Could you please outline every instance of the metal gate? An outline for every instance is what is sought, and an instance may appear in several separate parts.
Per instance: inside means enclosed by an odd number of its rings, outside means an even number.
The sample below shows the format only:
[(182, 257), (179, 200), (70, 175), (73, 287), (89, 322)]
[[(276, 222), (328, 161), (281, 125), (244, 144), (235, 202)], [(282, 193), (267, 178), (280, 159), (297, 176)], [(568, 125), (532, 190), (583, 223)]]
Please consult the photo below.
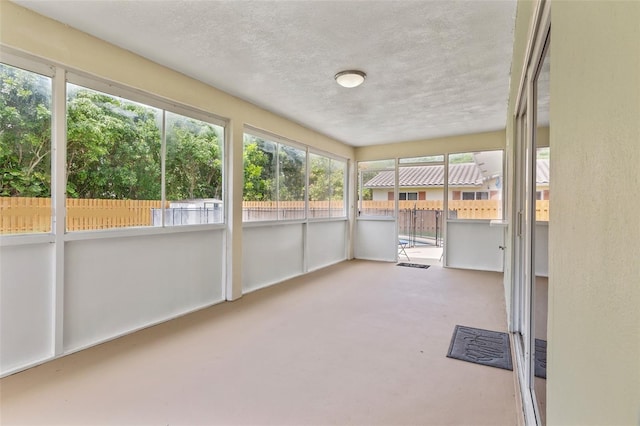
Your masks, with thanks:
[(398, 218), (399, 234), (400, 238), (408, 242), (408, 247), (414, 247), (417, 245), (430, 245), (438, 247), (442, 247), (442, 210), (435, 210), (419, 209), (416, 207), (408, 209), (402, 209), (398, 211)]

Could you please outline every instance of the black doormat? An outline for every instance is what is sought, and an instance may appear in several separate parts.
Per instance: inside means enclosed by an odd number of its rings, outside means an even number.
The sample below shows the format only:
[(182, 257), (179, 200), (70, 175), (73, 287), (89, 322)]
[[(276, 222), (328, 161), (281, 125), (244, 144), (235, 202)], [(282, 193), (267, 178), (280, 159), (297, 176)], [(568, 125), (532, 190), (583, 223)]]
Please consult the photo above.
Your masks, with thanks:
[(546, 379), (546, 371), (547, 349), (547, 341), (539, 339), (535, 339), (535, 353), (534, 372), (535, 376), (541, 378)]
[(458, 325), (456, 325), (447, 356), (447, 357), (508, 370), (513, 370), (512, 363), (509, 337), (507, 333), (491, 331)]
[(427, 269), (431, 266), (429, 265), (418, 264), (414, 263), (401, 262), (397, 264), (397, 266), (401, 266), (418, 268)]

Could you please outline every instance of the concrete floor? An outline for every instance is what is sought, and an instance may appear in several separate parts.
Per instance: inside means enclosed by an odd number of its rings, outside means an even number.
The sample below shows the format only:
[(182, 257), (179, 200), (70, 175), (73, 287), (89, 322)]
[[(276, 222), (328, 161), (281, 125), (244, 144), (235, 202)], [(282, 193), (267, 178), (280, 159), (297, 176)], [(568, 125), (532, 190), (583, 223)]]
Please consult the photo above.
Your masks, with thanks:
[(211, 425), (215, 424), (290, 425), (518, 425), (514, 372), (446, 358), (455, 324), (501, 331), (507, 330), (502, 274), (448, 269), (436, 266), (426, 269), (399, 267), (389, 263), (350, 261), (247, 295), (234, 303), (224, 303), (1, 379), (1, 424), (92, 425)]

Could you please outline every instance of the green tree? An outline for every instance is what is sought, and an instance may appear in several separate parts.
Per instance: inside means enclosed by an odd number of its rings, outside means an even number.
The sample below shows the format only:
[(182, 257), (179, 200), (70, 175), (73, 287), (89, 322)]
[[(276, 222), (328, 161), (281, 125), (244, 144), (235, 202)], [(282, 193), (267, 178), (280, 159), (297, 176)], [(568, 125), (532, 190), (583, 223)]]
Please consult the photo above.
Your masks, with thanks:
[(284, 145), (280, 145), (279, 150), (279, 180), (278, 182), (279, 190), (278, 194), (281, 201), (303, 201), (305, 198), (306, 176), (306, 152), (300, 149)]
[(318, 201), (329, 200), (331, 191), (330, 178), (330, 159), (323, 156), (312, 154), (310, 157), (311, 162), (310, 166), (309, 185), (309, 199), (312, 201)]
[(273, 201), (275, 198), (275, 172), (274, 161), (275, 143), (269, 142), (249, 135), (245, 135), (244, 140), (243, 163), (244, 161), (244, 184), (243, 199), (246, 201)]
[(51, 127), (51, 82), (49, 78), (8, 66), (0, 64), (0, 196), (50, 197)]
[(200, 198), (222, 198), (222, 157), (219, 136), (214, 126), (207, 123), (168, 113), (166, 176), (166, 196), (168, 200), (176, 200)]
[(76, 88), (71, 90), (67, 105), (67, 193), (69, 197), (84, 198), (117, 199), (160, 199), (160, 131), (158, 123), (158, 113), (155, 109), (87, 89)]

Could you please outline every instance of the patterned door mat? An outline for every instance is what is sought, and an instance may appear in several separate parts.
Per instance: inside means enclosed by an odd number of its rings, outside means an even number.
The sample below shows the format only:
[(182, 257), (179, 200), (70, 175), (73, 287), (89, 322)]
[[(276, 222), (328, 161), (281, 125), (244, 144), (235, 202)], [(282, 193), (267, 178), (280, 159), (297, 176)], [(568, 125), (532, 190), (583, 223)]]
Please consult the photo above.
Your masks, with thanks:
[(396, 265), (399, 266), (409, 267), (418, 268), (427, 269), (431, 266), (430, 265), (418, 264), (414, 263), (400, 262)]
[(456, 325), (447, 356), (448, 357), (461, 360), (508, 370), (513, 370), (509, 337), (507, 333), (499, 332)]

